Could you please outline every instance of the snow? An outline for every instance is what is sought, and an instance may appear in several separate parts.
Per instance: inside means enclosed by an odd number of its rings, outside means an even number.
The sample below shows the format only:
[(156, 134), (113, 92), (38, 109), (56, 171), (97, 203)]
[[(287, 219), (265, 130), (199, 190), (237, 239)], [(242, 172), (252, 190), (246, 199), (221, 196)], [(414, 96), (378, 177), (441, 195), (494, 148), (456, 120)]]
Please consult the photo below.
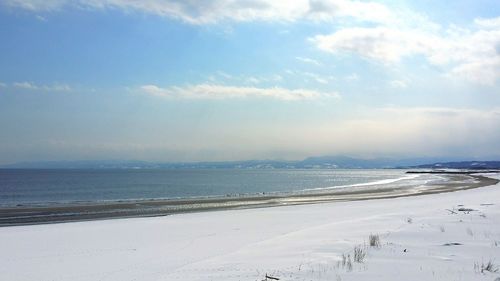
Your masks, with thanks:
[[(491, 260), (498, 267), (500, 263), (500, 184), (471, 190), (393, 199), (384, 199), (211, 212), (184, 214), (161, 217), (107, 220), (44, 225), (1, 227), (0, 232), (0, 280), (18, 281), (25, 280), (121, 280), (263, 280), (266, 274), (286, 280), (496, 280), (500, 274), (480, 269)], [(354, 247), (359, 245), (367, 255), (361, 263), (352, 261)], [(367, 240), (370, 234), (380, 235), (381, 247), (370, 247)], [(342, 262), (342, 254), (351, 259), (352, 269)], [(470, 212), (458, 211), (459, 208), (472, 208)], [(500, 178), (499, 174), (489, 176)]]

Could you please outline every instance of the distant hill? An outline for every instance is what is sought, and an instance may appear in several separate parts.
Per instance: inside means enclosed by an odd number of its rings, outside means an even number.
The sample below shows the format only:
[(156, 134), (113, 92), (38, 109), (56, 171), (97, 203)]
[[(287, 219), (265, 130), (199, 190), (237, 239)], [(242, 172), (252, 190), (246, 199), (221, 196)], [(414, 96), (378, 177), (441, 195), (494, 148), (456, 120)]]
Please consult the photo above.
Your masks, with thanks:
[[(289, 168), (302, 169), (347, 169), (396, 168), (459, 168), (463, 167), (468, 168), (473, 167), (477, 168), (482, 167), (489, 169), (497, 167), (499, 162), (489, 161), (447, 162), (443, 163), (439, 162), (448, 159), (426, 158), (396, 159), (388, 158), (361, 159), (343, 156), (322, 156), (318, 157), (310, 157), (303, 160), (296, 161), (274, 160), (257, 160), (235, 161), (207, 162), (151, 162), (131, 160), (105, 160), (83, 161), (54, 161), (32, 162), (24, 162), (1, 166), (0, 168), (21, 169), (285, 169)], [(464, 164), (452, 166), (452, 163), (471, 163), (468, 165)], [(480, 163), (491, 163), (487, 165), (483, 165)], [(497, 166), (492, 166), (495, 162)]]
[(442, 162), (430, 164), (418, 165), (412, 168), (424, 168), (441, 169), (445, 168), (450, 169), (473, 169), (471, 170), (478, 169), (500, 169), (500, 161), (462, 161), (458, 162)]
[(143, 161), (133, 161), (111, 160), (83, 160), (81, 161), (49, 161), (27, 162), (22, 162), (0, 166), (1, 168), (26, 169), (122, 169), (145, 168), (153, 168), (157, 167), (156, 164)]
[(403, 159), (385, 158), (363, 159), (341, 156), (323, 156), (319, 157), (310, 157), (297, 163), (302, 167), (316, 168), (320, 167), (329, 168), (327, 167), (336, 168), (348, 168), (346, 169), (364, 168), (368, 169), (373, 168), (404, 168), (439, 161), (444, 159), (432, 158), (411, 158)]

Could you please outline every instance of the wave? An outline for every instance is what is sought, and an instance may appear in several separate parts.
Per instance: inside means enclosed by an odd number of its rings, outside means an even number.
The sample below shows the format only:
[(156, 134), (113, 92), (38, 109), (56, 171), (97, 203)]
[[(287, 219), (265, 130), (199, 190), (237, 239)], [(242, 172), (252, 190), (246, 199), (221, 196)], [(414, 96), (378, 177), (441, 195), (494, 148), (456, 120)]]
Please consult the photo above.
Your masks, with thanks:
[(414, 179), (421, 176), (420, 175), (406, 175), (402, 177), (390, 179), (379, 180), (371, 182), (354, 184), (345, 185), (333, 186), (329, 187), (317, 188), (306, 189), (303, 191), (310, 191), (327, 190), (344, 188), (357, 187), (372, 186), (379, 185), (383, 185), (392, 183), (405, 180), (409, 180)]

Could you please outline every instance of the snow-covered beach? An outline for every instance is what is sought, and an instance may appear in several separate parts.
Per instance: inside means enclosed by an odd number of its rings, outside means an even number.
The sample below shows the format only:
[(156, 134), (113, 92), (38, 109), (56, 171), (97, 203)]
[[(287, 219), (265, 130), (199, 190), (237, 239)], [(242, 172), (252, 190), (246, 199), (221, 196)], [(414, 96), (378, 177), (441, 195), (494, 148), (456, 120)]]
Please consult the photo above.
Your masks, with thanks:
[[(454, 192), (397, 198), (340, 202), (252, 209), (219, 211), (183, 214), (161, 217), (121, 219), (41, 225), (0, 227), (0, 280), (246, 280), (263, 280), (267, 275), (285, 280), (497, 280), (500, 276), (496, 271), (500, 264), (500, 184)], [(380, 239), (379, 245), (370, 246), (369, 235), (374, 235)], [(487, 176), (500, 179), (499, 174)]]

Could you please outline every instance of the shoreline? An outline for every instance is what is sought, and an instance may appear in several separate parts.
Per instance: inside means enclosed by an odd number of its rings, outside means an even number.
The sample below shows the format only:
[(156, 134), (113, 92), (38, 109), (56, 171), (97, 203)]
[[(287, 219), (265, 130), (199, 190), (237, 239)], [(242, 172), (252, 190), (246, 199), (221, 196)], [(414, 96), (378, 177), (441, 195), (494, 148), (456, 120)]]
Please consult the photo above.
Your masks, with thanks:
[(106, 203), (65, 205), (36, 207), (22, 207), (0, 208), (0, 227), (4, 227), (20, 225), (30, 225), (71, 222), (126, 218), (166, 216), (175, 214), (239, 209), (262, 208), (291, 205), (300, 205), (331, 202), (338, 202), (396, 198), (457, 191), (498, 184), (499, 180), (480, 175), (475, 175), (467, 173), (440, 173), (448, 179), (445, 183), (433, 183), (416, 188), (408, 187), (389, 187), (374, 189), (359, 188), (358, 190), (344, 189), (284, 195), (264, 195), (260, 196), (209, 198), (193, 199), (172, 199), (146, 200)]
[[(266, 275), (286, 280), (346, 281), (427, 280), (466, 280), (491, 281), (500, 276), (496, 270), (500, 256), (500, 182), (493, 186), (436, 194), (387, 199), (246, 209), (220, 212), (202, 212), (173, 216), (154, 217), (138, 219), (97, 220), (87, 222), (38, 225), (0, 228), (0, 260), (3, 266), (0, 275), (1, 280), (30, 281), (34, 280), (75, 281), (99, 280), (116, 281), (140, 280), (144, 281), (177, 280), (206, 281), (264, 280)], [(500, 174), (485, 175), (500, 180)], [(378, 242), (372, 246), (372, 236), (376, 237)]]

